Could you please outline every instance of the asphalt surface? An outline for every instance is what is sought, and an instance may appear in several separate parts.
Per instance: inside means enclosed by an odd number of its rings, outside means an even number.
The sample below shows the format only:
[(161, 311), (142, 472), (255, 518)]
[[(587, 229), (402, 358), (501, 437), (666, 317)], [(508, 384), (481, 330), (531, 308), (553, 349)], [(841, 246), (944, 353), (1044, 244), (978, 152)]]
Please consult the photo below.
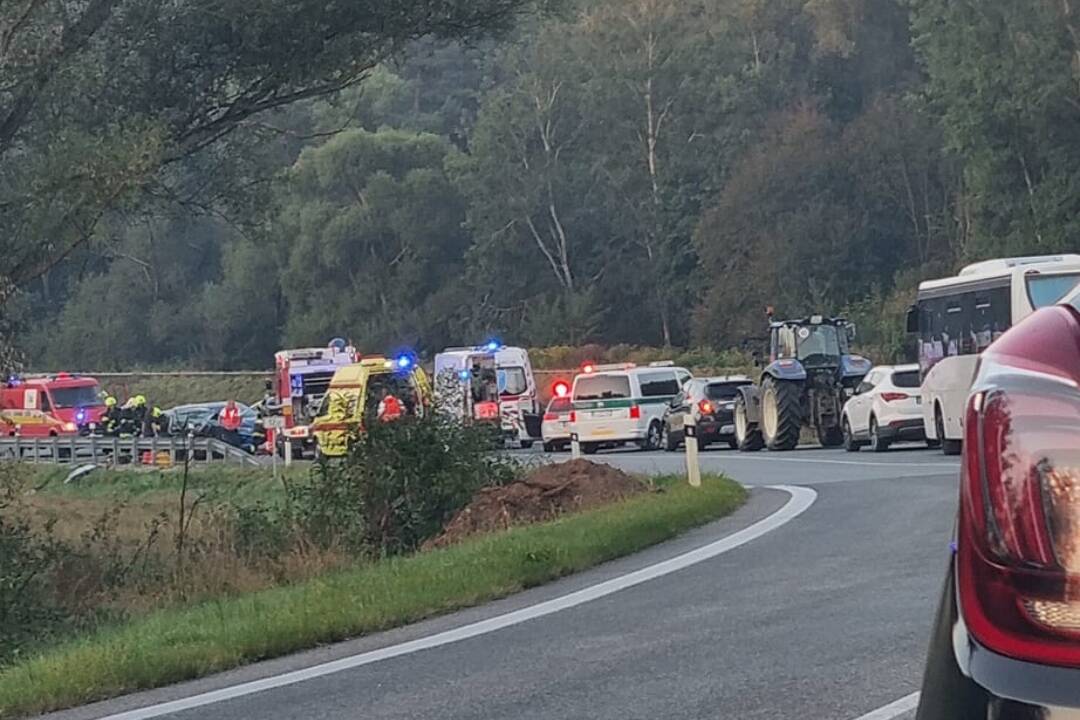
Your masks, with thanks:
[[(558, 612), (462, 640), (161, 717), (233, 720), (438, 718), (444, 720), (600, 718), (759, 719), (790, 718), (856, 720), (917, 690), (934, 604), (944, 571), (956, 494), (958, 461), (930, 451), (899, 448), (883, 455), (811, 449), (779, 454), (706, 450), (701, 459), (705, 470), (723, 472), (754, 488), (750, 503), (736, 515), (649, 551), (493, 604), (394, 631), (190, 683), (58, 714), (56, 720), (109, 717), (118, 713), (282, 673), (432, 635), (585, 588), (707, 544), (771, 516), (789, 500), (788, 493), (764, 487), (777, 484), (810, 486), (817, 500), (797, 518), (744, 545), (681, 570)], [(681, 472), (681, 453), (604, 452), (592, 458), (635, 472)], [(873, 715), (874, 720), (911, 717), (911, 712)], [(536, 454), (522, 459), (540, 462), (564, 459)]]

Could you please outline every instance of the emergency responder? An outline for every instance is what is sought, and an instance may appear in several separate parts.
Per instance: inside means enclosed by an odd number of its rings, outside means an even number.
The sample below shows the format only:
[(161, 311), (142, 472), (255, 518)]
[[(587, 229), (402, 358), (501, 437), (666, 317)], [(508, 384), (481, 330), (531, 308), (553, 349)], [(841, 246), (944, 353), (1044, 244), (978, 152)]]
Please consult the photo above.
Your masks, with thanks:
[(169, 418), (156, 404), (149, 413), (149, 434), (160, 437), (167, 437), (170, 433), (170, 425)]
[(121, 411), (114, 396), (106, 396), (104, 402), (106, 409), (101, 418), (102, 432), (106, 435), (114, 435), (118, 434), (121, 420)]
[(123, 437), (130, 437), (136, 435), (140, 427), (137, 421), (137, 396), (132, 396), (121, 406), (120, 413), (120, 418), (118, 426), (118, 434)]
[(391, 391), (389, 387), (384, 387), (382, 391), (382, 396), (377, 409), (377, 417), (380, 422), (390, 422), (395, 421), (401, 418), (403, 412), (403, 408), (400, 401)]
[(219, 422), (222, 428), (230, 432), (235, 432), (240, 428), (241, 420), (239, 409), (234, 400), (229, 400), (220, 413)]

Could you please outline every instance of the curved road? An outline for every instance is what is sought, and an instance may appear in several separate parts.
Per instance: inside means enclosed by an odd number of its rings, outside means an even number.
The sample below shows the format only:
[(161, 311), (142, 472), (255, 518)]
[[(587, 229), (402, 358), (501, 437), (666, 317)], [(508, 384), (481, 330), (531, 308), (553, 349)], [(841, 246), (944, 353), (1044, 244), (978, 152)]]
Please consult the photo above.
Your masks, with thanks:
[[(876, 454), (814, 449), (782, 454), (741, 454), (721, 449), (703, 453), (704, 469), (724, 472), (754, 488), (749, 504), (735, 515), (662, 546), (500, 602), (352, 642), (249, 667), (204, 680), (56, 714), (54, 718), (277, 720), (438, 718), (444, 720), (611, 718), (882, 720), (910, 717), (910, 701), (892, 704), (917, 690), (930, 622), (945, 565), (955, 499), (958, 461), (920, 449)], [(400, 655), (398, 646), (527, 608), (625, 577), (744, 530), (767, 527), (768, 531), (748, 542), (669, 573), (546, 615)], [(593, 458), (636, 472), (673, 472), (681, 470), (681, 454), (618, 452)], [(172, 713), (164, 703), (266, 679), (266, 690), (224, 698)], [(392, 651), (365, 655), (364, 665), (280, 685), (281, 676), (325, 663), (387, 648)], [(773, 523), (794, 496), (813, 498), (814, 492), (773, 490), (774, 485), (808, 486), (817, 493), (812, 504), (787, 523)]]

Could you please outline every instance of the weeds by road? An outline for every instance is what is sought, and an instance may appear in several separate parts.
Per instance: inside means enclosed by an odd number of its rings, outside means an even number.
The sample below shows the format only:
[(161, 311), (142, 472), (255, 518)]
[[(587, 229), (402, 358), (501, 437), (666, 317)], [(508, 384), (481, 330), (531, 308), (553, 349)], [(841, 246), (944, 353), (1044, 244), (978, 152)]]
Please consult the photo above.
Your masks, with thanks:
[(103, 628), (74, 641), (23, 660), (0, 672), (0, 717), (10, 717), (66, 707), (143, 688), (159, 686), (321, 644), (378, 631), (503, 596), (636, 551), (735, 510), (745, 499), (745, 490), (724, 478), (708, 477), (700, 490), (691, 489), (674, 477), (662, 480), (665, 492), (641, 494), (619, 504), (538, 525), (516, 528), (439, 550), (383, 559), (292, 585), (156, 612), (119, 626)]

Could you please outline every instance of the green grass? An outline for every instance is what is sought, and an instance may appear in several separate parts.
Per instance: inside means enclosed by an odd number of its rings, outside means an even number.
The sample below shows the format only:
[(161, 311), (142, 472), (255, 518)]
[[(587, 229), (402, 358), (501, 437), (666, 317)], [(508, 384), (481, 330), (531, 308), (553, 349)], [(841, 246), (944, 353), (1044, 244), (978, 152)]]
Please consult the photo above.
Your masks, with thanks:
[(706, 477), (702, 487), (696, 490), (670, 477), (663, 482), (663, 492), (638, 496), (618, 504), (539, 525), (528, 526), (478, 538), (451, 548), (382, 561), (293, 586), (212, 602), (185, 609), (158, 612), (122, 626), (98, 631), (0, 671), (0, 718), (47, 711), (202, 676), (246, 663), (382, 630), (504, 596), (645, 548), (733, 511), (745, 501), (746, 491), (735, 483), (721, 477)]
[[(106, 498), (124, 501), (156, 494), (174, 495), (180, 491), (183, 482), (182, 469), (100, 469), (69, 484), (63, 482), (74, 466), (22, 464), (18, 466), (18, 473), (25, 479), (28, 486), (36, 488), (43, 494), (85, 498)], [(256, 501), (275, 502), (283, 497), (282, 476), (286, 481), (303, 479), (310, 471), (310, 466), (302, 465), (285, 468), (279, 464), (277, 481), (271, 467), (249, 468), (233, 466), (192, 467), (189, 473), (188, 484), (191, 491), (211, 491), (213, 498), (245, 504)]]

